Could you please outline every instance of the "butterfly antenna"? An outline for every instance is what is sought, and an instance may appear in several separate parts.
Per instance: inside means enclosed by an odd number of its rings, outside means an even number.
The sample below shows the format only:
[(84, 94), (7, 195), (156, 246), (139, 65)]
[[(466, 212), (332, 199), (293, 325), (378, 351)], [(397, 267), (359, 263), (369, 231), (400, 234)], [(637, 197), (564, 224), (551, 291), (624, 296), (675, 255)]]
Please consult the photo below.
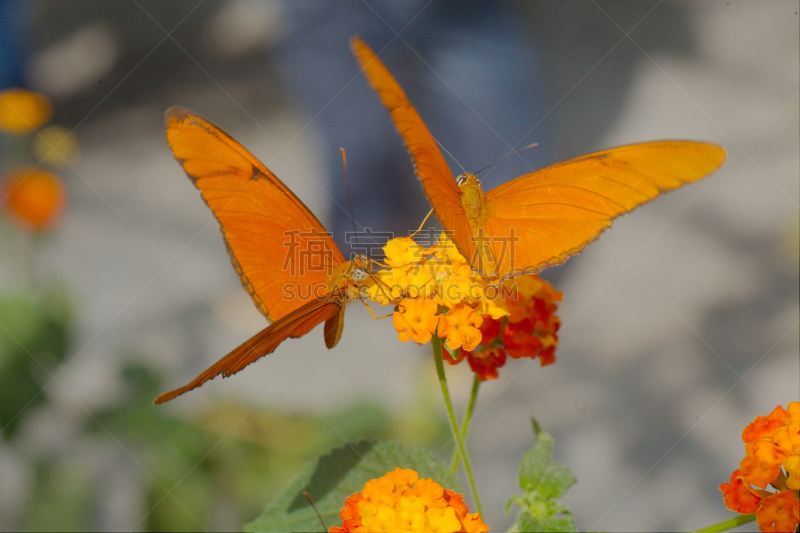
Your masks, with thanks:
[(355, 239), (356, 243), (355, 249), (357, 250), (360, 249), (360, 244), (358, 241), (358, 237), (354, 215), (354, 210), (349, 184), (347, 173), (346, 162), (346, 154), (344, 148), (340, 147), (340, 151), (342, 159), (343, 165), (344, 178), (346, 189), (350, 210), (351, 220), (353, 228), (353, 235)]
[(323, 531), (327, 531), (328, 529), (325, 524), (319, 512), (316, 507), (310, 494), (306, 491), (302, 491), (303, 496), (305, 497), (311, 506), (314, 510), (322, 526)]
[(513, 151), (497, 161), (486, 166), (479, 170), (475, 172), (476, 175), (484, 170), (493, 166), (505, 160), (513, 155), (517, 154), (525, 150), (538, 146), (538, 143), (533, 143), (529, 145), (519, 149)]
[(462, 172), (462, 174), (467, 174), (466, 170), (460, 163), (442, 144), (437, 141), (436, 142), (436, 143), (440, 148), (443, 151), (454, 161), (461, 168)]
[[(342, 159), (345, 183), (351, 214), (351, 219), (353, 227), (353, 235), (356, 241), (355, 250), (360, 249), (360, 245), (354, 217), (354, 209), (348, 181), (346, 165), (346, 153), (344, 148), (340, 147), (340, 151)], [(381, 285), (381, 290), (386, 298), (390, 298)], [(373, 279), (377, 281), (377, 279), (371, 271), (369, 274)], [(371, 259), (367, 258), (369, 262), (375, 262)], [(385, 284), (381, 279), (379, 283)]]
[(416, 230), (409, 236), (412, 238), (418, 234), (420, 232), (427, 221), (433, 213), (433, 209), (431, 209), (425, 217), (420, 225), (417, 230)]

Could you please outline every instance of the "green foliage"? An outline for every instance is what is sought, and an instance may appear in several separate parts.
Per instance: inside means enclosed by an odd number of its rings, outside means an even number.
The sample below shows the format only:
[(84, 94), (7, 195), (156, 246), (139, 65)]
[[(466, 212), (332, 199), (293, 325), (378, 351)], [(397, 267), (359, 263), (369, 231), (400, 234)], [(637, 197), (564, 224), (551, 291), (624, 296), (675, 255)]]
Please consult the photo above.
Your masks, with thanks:
[(91, 509), (92, 479), (73, 462), (65, 460), (58, 462), (39, 462), (36, 466), (35, 483), (33, 492), (28, 503), (28, 515), (24, 525), (26, 531), (80, 531), (92, 522)]
[[(143, 367), (131, 367), (124, 371), (126, 389), (132, 397), (124, 405), (96, 415), (99, 425), (96, 432), (100, 437), (109, 431), (128, 448), (137, 450), (138, 459), (153, 477), (145, 487), (145, 496), (151, 511), (143, 525), (148, 530), (181, 530), (214, 529), (215, 514), (226, 513), (234, 518), (226, 524), (241, 524), (257, 515), (266, 501), (275, 496), (307, 463), (309, 458), (318, 456), (345, 438), (357, 438), (361, 435), (390, 435), (398, 420), (377, 403), (357, 402), (319, 416), (272, 412), (232, 403), (218, 403), (198, 412), (188, 420), (176, 418), (169, 409), (152, 405), (152, 400), (162, 389), (152, 372)], [(319, 523), (315, 516), (311, 529), (318, 528)]]
[(3, 385), (0, 389), (0, 431), (5, 439), (13, 438), (16, 428), (22, 419), (19, 415), (43, 400), (42, 390), (52, 377), (58, 364), (64, 359), (70, 342), (72, 319), (72, 306), (66, 291), (56, 286), (45, 290), (17, 289), (0, 294), (0, 381)]
[(514, 496), (507, 502), (505, 510), (509, 512), (512, 502), (521, 507), (513, 531), (537, 531), (568, 532), (577, 531), (571, 512), (558, 501), (578, 479), (564, 466), (553, 458), (554, 439), (540, 428), (534, 419), (533, 426), (536, 437), (536, 444), (524, 454), (521, 461), (518, 480), (524, 494)]
[[(127, 495), (140, 505), (142, 516), (138, 527), (147, 530), (212, 530), (237, 528), (259, 514), (268, 502), (312, 459), (348, 439), (355, 440), (365, 435), (386, 439), (401, 438), (442, 447), (448, 429), (431, 407), (438, 397), (415, 397), (412, 409), (393, 411), (364, 399), (316, 415), (254, 408), (233, 402), (218, 401), (180, 415), (168, 406), (154, 406), (151, 401), (165, 388), (154, 369), (133, 362), (123, 367), (114, 399), (93, 409), (86, 417), (76, 418), (70, 432), (73, 437), (57, 446), (24, 450), (15, 428), (36, 410), (29, 407), (36, 404), (39, 414), (55, 410), (42, 390), (66, 359), (72, 325), (72, 306), (62, 291), (37, 296), (33, 290), (14, 289), (0, 294), (0, 415), (5, 428), (1, 437), (26, 465), (31, 487), (23, 510), (12, 524), (24, 530), (95, 530), (98, 518), (93, 510), (102, 507), (108, 477), (126, 485)], [(98, 457), (96, 462), (87, 458), (86, 449)], [(130, 354), (128, 360), (142, 360), (141, 356)]]
[(322, 531), (323, 527), (316, 514), (303, 495), (304, 491), (310, 495), (325, 524), (325, 528), (342, 524), (338, 514), (348, 496), (361, 490), (367, 481), (382, 476), (398, 467), (415, 469), (422, 478), (431, 478), (446, 487), (459, 491), (457, 481), (448, 468), (436, 461), (429, 451), (414, 445), (406, 445), (395, 441), (379, 442), (362, 440), (333, 450), (310, 464), (267, 506), (259, 517), (243, 527), (247, 531)]

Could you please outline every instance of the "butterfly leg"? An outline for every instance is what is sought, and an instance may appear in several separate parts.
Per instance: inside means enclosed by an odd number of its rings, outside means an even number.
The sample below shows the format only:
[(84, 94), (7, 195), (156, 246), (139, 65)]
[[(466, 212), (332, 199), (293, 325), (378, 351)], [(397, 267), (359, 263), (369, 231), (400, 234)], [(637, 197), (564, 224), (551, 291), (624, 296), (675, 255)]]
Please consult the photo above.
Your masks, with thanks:
[(373, 319), (378, 320), (385, 318), (387, 318), (393, 315), (393, 313), (382, 316), (376, 316), (374, 312), (369, 305), (363, 300), (359, 300), (363, 303), (370, 313), (372, 315)]

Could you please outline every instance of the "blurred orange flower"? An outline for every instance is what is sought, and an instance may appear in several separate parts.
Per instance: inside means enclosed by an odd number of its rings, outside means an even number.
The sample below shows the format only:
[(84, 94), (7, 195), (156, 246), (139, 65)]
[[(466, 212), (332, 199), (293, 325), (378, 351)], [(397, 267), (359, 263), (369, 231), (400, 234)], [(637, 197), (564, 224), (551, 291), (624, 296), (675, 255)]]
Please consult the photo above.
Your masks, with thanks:
[(344, 525), (329, 528), (329, 533), (431, 532), (440, 533), (480, 533), (488, 531), (489, 527), (482, 521), (478, 513), (467, 514), (469, 510), (464, 501), (462, 496), (449, 489), (445, 489), (432, 479), (421, 479), (415, 470), (397, 468), (382, 477), (368, 481), (360, 492), (348, 497), (340, 513)]
[(65, 192), (60, 178), (55, 174), (35, 168), (21, 168), (13, 171), (8, 175), (0, 191), (0, 202), (14, 219), (24, 227), (38, 231), (48, 230), (60, 219), (65, 203)]
[(21, 134), (35, 129), (49, 121), (52, 116), (53, 108), (48, 98), (44, 95), (19, 88), (14, 88), (0, 92), (0, 129), (15, 134)]

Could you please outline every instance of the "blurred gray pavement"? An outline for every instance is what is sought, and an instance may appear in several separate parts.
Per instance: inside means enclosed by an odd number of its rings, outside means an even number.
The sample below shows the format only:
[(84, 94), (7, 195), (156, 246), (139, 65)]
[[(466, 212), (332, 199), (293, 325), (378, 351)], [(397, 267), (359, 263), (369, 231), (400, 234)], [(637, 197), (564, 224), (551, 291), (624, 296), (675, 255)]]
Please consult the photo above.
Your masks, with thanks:
[[(658, 34), (660, 5), (638, 17), (647, 21), (630, 33), (598, 4), (584, 4), (582, 16), (604, 20), (615, 37), (594, 65), (574, 57), (570, 86), (557, 86), (560, 95), (552, 100), (561, 159), (609, 146), (666, 138), (687, 138), (720, 143), (728, 152), (728, 163), (714, 176), (660, 198), (621, 219), (585, 252), (571, 260), (555, 287), (564, 293), (557, 364), (541, 369), (536, 362), (509, 360), (498, 379), (482, 386), (469, 441), (488, 523), (499, 532), (511, 523), (501, 512), (506, 499), (516, 491), (516, 470), (521, 455), (532, 443), (531, 416), (556, 438), (556, 454), (580, 479), (564, 498), (582, 530), (686, 530), (729, 518), (718, 489), (742, 458), (741, 429), (756, 416), (800, 398), (800, 357), (798, 321), (798, 204), (800, 177), (798, 121), (798, 1), (712, 1), (680, 3), (694, 40), (692, 50), (647, 48), (638, 43)], [(221, 126), (271, 168), (324, 222), (330, 214), (320, 151), (326, 149), (270, 73), (269, 65), (228, 76), (191, 59), (190, 46), (175, 71), (187, 73), (183, 83), (160, 87), (157, 78), (137, 78), (164, 49), (180, 58), (182, 52), (168, 39), (136, 68), (107, 101), (96, 99), (97, 109), (76, 130), (85, 151), (68, 182), (69, 205), (63, 226), (47, 255), (49, 267), (69, 284), (80, 307), (80, 335), (73, 355), (47, 391), (59, 408), (28, 428), (32, 441), (45, 432), (52, 440), (69, 439), (73, 421), (120, 394), (117, 370), (126, 358), (143, 359), (161, 368), (167, 388), (181, 385), (265, 325), (234, 274), (213, 217), (172, 156), (164, 138), (162, 113), (172, 104), (192, 108)], [(318, 413), (365, 396), (402, 409), (421, 379), (434, 384), (429, 347), (399, 342), (389, 319), (375, 322), (359, 303), (349, 306), (342, 340), (332, 352), (325, 349), (320, 330), (283, 344), (278, 351), (231, 378), (215, 380), (161, 408), (189, 414), (216, 398), (236, 398), (245, 403)], [(613, 83), (586, 88), (623, 53), (635, 56), (617, 109), (601, 129), (585, 111), (615, 100)], [(133, 502), (109, 515), (107, 527), (129, 530), (146, 510), (143, 502)], [(472, 375), (463, 365), (447, 368), (455, 399), (463, 409)], [(582, 113), (594, 138), (580, 131)], [(154, 26), (155, 44), (163, 37)]]

